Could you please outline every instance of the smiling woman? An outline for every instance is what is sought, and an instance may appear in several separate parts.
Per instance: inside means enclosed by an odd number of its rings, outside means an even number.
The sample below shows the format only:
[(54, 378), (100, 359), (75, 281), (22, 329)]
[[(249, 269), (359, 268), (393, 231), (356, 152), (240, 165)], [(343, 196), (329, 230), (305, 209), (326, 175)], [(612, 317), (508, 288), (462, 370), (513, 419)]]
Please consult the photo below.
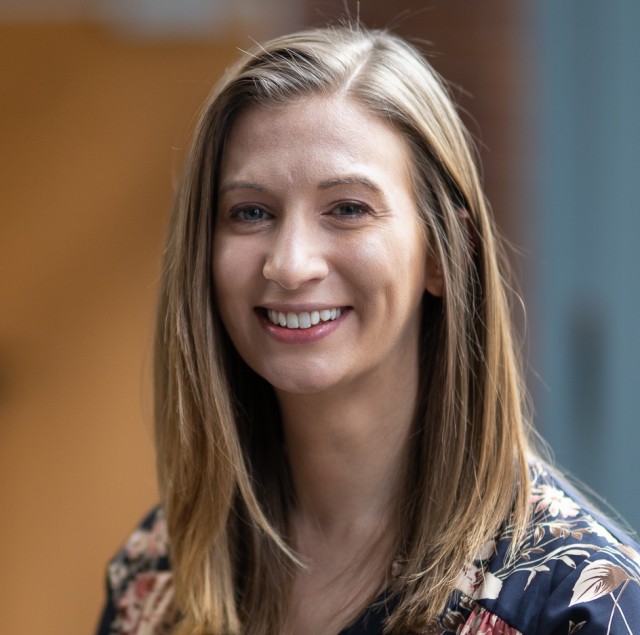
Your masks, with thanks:
[(249, 366), (275, 388), (281, 408), (289, 393), (323, 393), (323, 400), (336, 400), (335, 390), (359, 390), (374, 408), (373, 395), (384, 399), (386, 385), (390, 392), (414, 403), (418, 380), (418, 358), (421, 302), (425, 289), (440, 296), (439, 272), (429, 249), (416, 207), (410, 173), (410, 149), (401, 136), (346, 95), (312, 97), (277, 107), (250, 107), (238, 116), (229, 134), (221, 164), (219, 196), (213, 244), (213, 269), (217, 303), (223, 323), (237, 351)]
[(255, 48), (226, 73), (204, 108), (178, 195), (165, 258), (156, 339), (156, 443), (162, 504), (151, 513), (109, 566), (109, 596), (99, 635), (158, 633), (215, 635), (435, 633), (494, 634), (626, 633), (640, 630), (640, 557), (626, 538), (602, 520), (538, 459), (529, 444), (518, 357), (513, 342), (500, 251), (465, 133), (440, 79), (411, 46), (390, 34), (354, 26), (297, 33)]

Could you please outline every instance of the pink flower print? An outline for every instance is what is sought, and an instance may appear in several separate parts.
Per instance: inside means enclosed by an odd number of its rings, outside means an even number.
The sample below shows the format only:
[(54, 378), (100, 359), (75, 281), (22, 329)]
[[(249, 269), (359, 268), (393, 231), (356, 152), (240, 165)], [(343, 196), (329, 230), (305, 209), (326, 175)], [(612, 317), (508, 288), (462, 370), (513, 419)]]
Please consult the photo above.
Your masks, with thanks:
[(118, 601), (117, 606), (118, 615), (116, 623), (118, 628), (117, 632), (123, 635), (134, 633), (141, 634), (155, 634), (162, 625), (173, 596), (172, 577), (170, 572), (154, 572), (152, 573), (141, 573), (134, 578)]
[(477, 606), (473, 613), (470, 615), (465, 624), (457, 635), (523, 635), (520, 631), (510, 626), (503, 620), (494, 614), (483, 608)]

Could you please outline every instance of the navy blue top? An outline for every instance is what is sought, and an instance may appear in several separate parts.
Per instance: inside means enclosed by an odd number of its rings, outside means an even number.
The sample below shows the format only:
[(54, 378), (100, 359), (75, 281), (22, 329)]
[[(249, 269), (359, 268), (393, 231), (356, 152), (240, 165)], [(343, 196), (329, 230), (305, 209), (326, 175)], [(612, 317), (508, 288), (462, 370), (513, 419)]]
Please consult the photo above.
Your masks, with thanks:
[[(640, 634), (640, 558), (638, 546), (585, 503), (575, 491), (540, 464), (532, 464), (531, 521), (524, 539), (517, 547), (512, 558), (507, 557), (513, 529), (508, 526), (494, 539), (487, 542), (477, 560), (463, 567), (446, 608), (435, 623), (426, 630), (427, 634), (488, 635), (617, 635)], [(106, 604), (97, 635), (134, 635), (167, 633), (174, 618), (172, 577), (168, 555), (165, 519), (161, 508), (156, 508), (132, 535), (108, 566)], [(337, 635), (381, 635), (386, 617), (393, 607), (381, 597), (352, 624)]]

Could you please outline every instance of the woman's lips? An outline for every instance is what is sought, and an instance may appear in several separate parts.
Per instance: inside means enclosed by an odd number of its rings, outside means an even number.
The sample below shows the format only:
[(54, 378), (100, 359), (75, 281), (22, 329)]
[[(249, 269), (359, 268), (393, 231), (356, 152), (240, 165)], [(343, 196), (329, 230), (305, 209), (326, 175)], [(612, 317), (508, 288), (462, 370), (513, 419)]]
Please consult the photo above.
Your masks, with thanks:
[(329, 309), (325, 309), (297, 312), (289, 311), (285, 312), (267, 308), (266, 313), (268, 318), (274, 325), (289, 329), (307, 329), (322, 323), (336, 320), (342, 313), (342, 307), (336, 307)]
[(257, 307), (256, 312), (264, 328), (277, 340), (290, 343), (300, 343), (309, 342), (323, 337), (333, 331), (346, 317), (351, 307), (339, 307), (310, 309), (302, 311), (292, 311)]

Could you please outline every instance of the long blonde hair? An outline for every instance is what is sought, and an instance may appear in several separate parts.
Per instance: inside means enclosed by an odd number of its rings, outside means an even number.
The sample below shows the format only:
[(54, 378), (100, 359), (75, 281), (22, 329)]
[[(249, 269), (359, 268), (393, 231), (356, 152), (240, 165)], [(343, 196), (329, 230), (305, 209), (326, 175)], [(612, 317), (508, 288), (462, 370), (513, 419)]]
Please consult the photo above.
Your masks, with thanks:
[(244, 364), (230, 342), (219, 317), (212, 280), (211, 255), (219, 165), (228, 131), (239, 111), (253, 104), (284, 103), (303, 96), (341, 92), (389, 123), (406, 139), (412, 151), (415, 195), (427, 235), (440, 261), (445, 289), (443, 299), (425, 295), (421, 347), (421, 385), (411, 454), (400, 499), (395, 550), (403, 557), (403, 574), (390, 584), (396, 606), (387, 623), (387, 632), (410, 632), (424, 627), (442, 611), (461, 569), (509, 518), (520, 535), (527, 520), (528, 474), (525, 399), (513, 336), (499, 244), (473, 159), (470, 141), (440, 78), (415, 49), (397, 36), (352, 25), (298, 32), (254, 48), (226, 73), (204, 105), (176, 199), (164, 261), (157, 322), (155, 373), (156, 440), (159, 481), (167, 519), (177, 604), (182, 617), (176, 632), (218, 635), (280, 632), (286, 607), (286, 588), (298, 562), (287, 541), (287, 517), (293, 497), (282, 440), (278, 407), (271, 387)]

